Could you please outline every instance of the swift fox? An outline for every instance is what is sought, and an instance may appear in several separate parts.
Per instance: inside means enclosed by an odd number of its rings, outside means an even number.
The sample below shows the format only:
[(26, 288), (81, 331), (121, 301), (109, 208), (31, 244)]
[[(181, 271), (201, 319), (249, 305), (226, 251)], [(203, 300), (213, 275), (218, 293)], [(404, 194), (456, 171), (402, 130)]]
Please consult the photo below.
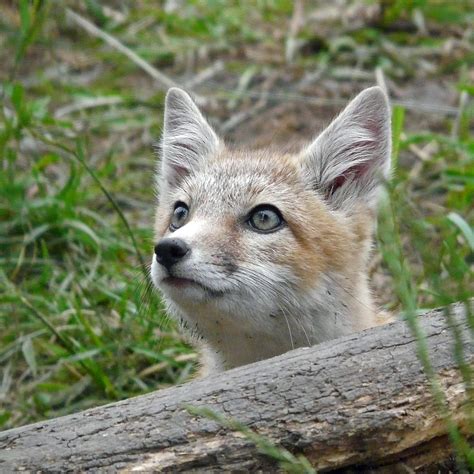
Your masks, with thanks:
[(380, 183), (389, 176), (391, 148), (390, 108), (384, 92), (377, 86), (362, 91), (323, 132), (297, 154), (281, 154), (266, 150), (235, 149), (227, 146), (216, 134), (187, 93), (177, 88), (170, 89), (166, 96), (160, 165), (157, 178), (159, 201), (156, 215), (154, 252), (151, 269), (153, 283), (161, 290), (169, 312), (193, 337), (203, 354), (204, 374), (217, 372), (277, 355), (297, 347), (309, 346), (379, 324), (381, 316), (375, 307), (368, 286), (367, 263), (371, 247)]

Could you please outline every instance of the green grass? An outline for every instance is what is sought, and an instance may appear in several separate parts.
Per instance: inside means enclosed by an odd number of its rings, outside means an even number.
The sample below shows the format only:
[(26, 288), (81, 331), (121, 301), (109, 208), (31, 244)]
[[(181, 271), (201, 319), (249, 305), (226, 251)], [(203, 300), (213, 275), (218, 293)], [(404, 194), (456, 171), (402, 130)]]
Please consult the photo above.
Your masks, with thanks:
[[(450, 439), (455, 449), (457, 464), (461, 469), (472, 469), (474, 465), (474, 451), (460, 432), (447, 407), (444, 394), (431, 363), (425, 335), (417, 317), (420, 311), (420, 300), (424, 297), (417, 295), (421, 290), (427, 300), (445, 306), (456, 301), (465, 302), (466, 316), (474, 335), (474, 322), (471, 305), (469, 299), (472, 295), (472, 270), (468, 262), (474, 251), (472, 228), (459, 214), (453, 211), (443, 219), (436, 219), (435, 224), (431, 226), (428, 218), (415, 218), (413, 212), (415, 203), (409, 199), (403, 198), (407, 179), (400, 179), (395, 166), (393, 180), (387, 188), (388, 192), (381, 207), (378, 233), (382, 254), (393, 278), (395, 293), (401, 303), (403, 310), (401, 315), (416, 338), (418, 356), (430, 383), (433, 396), (438, 409), (445, 421)], [(465, 413), (469, 432), (474, 432), (473, 395), (474, 391), (472, 366), (464, 360), (464, 342), (451, 318), (449, 307), (446, 307), (445, 314), (454, 336), (455, 342), (454, 353), (460, 368), (466, 392)], [(463, 208), (465, 202), (474, 202), (474, 188), (454, 188), (448, 180), (441, 180), (437, 186), (445, 191), (444, 199), (449, 200), (451, 191)], [(401, 146), (406, 146), (409, 140), (402, 143), (401, 135), (403, 116), (396, 108), (393, 115), (394, 165)], [(403, 237), (408, 237), (413, 243), (412, 254), (419, 257), (417, 273), (411, 268), (404, 254)], [(463, 155), (458, 151), (463, 148), (457, 145), (467, 144), (467, 148), (474, 146), (474, 141), (470, 140), (465, 143), (461, 139), (456, 142), (454, 158), (460, 166), (474, 163), (473, 157)], [(436, 235), (442, 238), (436, 248), (433, 244)], [(430, 136), (431, 140), (444, 142), (443, 137)], [(401, 228), (401, 221), (409, 224), (404, 232)], [(465, 175), (469, 177), (469, 170), (463, 169)], [(442, 157), (447, 161), (448, 154), (445, 152)], [(434, 252), (439, 252), (439, 258), (434, 257)]]
[[(293, 94), (292, 86), (308, 71), (323, 70), (341, 91), (354, 84), (336, 75), (346, 67), (370, 72), (377, 68), (400, 89), (423, 80), (439, 80), (443, 87), (448, 84), (470, 98), (457, 116), (449, 115), (432, 126), (417, 126), (418, 115), (401, 107), (394, 108), (394, 175), (380, 219), (379, 238), (384, 259), (380, 272), (392, 275), (391, 289), (382, 298), (387, 309), (404, 314), (419, 341), (419, 355), (432, 383), (436, 401), (443, 413), (444, 399), (430, 368), (430, 360), (415, 317), (421, 310), (467, 300), (474, 295), (474, 163), (472, 67), (474, 63), (472, 37), (461, 37), (474, 18), (464, 2), (387, 0), (380, 20), (354, 29), (339, 25), (321, 32), (309, 21), (295, 36), (303, 45), (290, 66), (285, 62), (288, 23), (293, 2), (281, 0), (258, 0), (251, 9), (236, 1), (189, 1), (179, 10), (165, 11), (162, 4), (147, 1), (129, 2), (123, 10), (104, 8), (105, 2), (24, 1), (6, 3), (0, 22), (1, 47), (0, 172), (0, 429), (5, 429), (162, 388), (188, 379), (196, 366), (196, 354), (183, 340), (165, 314), (158, 297), (144, 277), (152, 246), (155, 159), (150, 146), (160, 134), (164, 90), (125, 56), (66, 20), (67, 5), (119, 40), (159, 70), (183, 84), (187, 70), (200, 71), (220, 59), (226, 61), (224, 73), (205, 82), (197, 92), (220, 100), (221, 107), (212, 109), (217, 123), (254, 103), (246, 94), (258, 91), (265, 74), (280, 74), (274, 93)], [(473, 457), (458, 430), (444, 412), (460, 465), (473, 467)], [(458, 337), (455, 352), (467, 390), (472, 399), (472, 371), (463, 361), (464, 346)], [(398, 25), (421, 18), (436, 32), (405, 31)], [(452, 54), (432, 57), (449, 44), (458, 45)], [(474, 315), (468, 312), (469, 323), (474, 333)], [(96, 101), (86, 109), (84, 100)]]

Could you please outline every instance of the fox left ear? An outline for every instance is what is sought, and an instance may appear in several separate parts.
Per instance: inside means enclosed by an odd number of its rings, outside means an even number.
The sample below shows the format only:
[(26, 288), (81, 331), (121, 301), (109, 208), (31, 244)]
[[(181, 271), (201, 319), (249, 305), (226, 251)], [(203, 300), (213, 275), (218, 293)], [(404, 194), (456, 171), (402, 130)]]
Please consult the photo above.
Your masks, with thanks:
[(211, 154), (216, 152), (220, 145), (219, 139), (189, 95), (184, 91), (178, 88), (170, 88), (166, 96), (165, 104), (163, 136), (161, 142), (161, 169), (160, 173), (161, 187), (176, 186), (182, 178), (191, 173)]
[(371, 208), (375, 207), (377, 200), (377, 191), (380, 183), (390, 175), (391, 132), (390, 109), (386, 95), (380, 87), (372, 87), (361, 92), (331, 124), (302, 153), (303, 172), (313, 187), (320, 192), (334, 208), (349, 208), (362, 201)]

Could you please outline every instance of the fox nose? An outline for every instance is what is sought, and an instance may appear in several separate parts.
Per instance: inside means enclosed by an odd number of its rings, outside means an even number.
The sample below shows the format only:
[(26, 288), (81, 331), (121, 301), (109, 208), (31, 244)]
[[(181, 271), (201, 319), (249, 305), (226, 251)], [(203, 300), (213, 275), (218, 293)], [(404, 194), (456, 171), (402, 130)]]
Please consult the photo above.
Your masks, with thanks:
[(188, 246), (183, 240), (179, 239), (171, 239), (163, 239), (155, 246), (154, 251), (158, 262), (169, 270), (170, 268), (188, 254), (191, 250)]

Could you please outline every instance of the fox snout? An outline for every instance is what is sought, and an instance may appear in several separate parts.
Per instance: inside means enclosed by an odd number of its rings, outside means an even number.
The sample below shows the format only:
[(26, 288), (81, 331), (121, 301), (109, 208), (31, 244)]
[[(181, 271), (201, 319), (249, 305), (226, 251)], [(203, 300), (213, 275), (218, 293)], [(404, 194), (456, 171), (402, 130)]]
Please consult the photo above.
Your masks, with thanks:
[(164, 266), (169, 272), (173, 265), (179, 262), (187, 256), (189, 256), (191, 249), (182, 239), (174, 238), (165, 238), (160, 240), (154, 249), (157, 262), (163, 266)]

